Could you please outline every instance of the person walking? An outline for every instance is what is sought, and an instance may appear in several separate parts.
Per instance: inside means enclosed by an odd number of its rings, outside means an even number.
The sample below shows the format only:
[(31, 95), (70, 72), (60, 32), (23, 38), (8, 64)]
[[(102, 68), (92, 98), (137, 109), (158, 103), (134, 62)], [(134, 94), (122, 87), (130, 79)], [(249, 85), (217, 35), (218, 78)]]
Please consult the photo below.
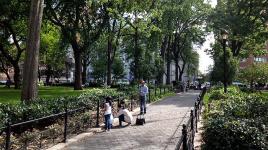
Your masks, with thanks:
[(146, 97), (147, 99), (148, 88), (145, 84), (145, 81), (143, 80), (141, 80), (139, 88), (139, 92), (140, 104), (140, 114), (146, 114), (146, 99), (147, 101)]
[(105, 113), (104, 111), (105, 123), (105, 131), (110, 131), (112, 125), (111, 121), (112, 107), (112, 98), (110, 97), (106, 97), (106, 101), (104, 105), (104, 109)]

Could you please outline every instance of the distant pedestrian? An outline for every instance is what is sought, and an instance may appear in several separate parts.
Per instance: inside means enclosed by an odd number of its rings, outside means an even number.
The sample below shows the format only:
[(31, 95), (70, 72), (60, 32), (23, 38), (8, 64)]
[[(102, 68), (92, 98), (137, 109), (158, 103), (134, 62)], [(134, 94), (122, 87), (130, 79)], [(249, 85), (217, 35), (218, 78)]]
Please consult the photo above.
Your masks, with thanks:
[(145, 84), (145, 81), (143, 80), (141, 80), (139, 88), (139, 92), (140, 104), (140, 114), (146, 114), (146, 102), (147, 98), (148, 88)]
[(105, 123), (105, 131), (110, 131), (112, 124), (111, 120), (112, 110), (112, 98), (110, 97), (106, 97), (106, 101), (104, 105), (104, 109), (105, 113), (104, 111)]

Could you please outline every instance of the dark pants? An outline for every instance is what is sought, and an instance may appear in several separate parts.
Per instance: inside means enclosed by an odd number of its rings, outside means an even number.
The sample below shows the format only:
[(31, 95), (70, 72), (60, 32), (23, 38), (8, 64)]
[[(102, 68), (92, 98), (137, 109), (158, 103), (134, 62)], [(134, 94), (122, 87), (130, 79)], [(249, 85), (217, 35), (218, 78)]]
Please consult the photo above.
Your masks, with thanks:
[(146, 96), (140, 96), (140, 113), (146, 113)]
[(122, 122), (125, 121), (124, 118), (124, 114), (123, 114), (119, 116), (119, 126), (122, 126)]
[(110, 120), (111, 114), (107, 114), (106, 116), (105, 114), (105, 130), (110, 129), (111, 129), (111, 118)]

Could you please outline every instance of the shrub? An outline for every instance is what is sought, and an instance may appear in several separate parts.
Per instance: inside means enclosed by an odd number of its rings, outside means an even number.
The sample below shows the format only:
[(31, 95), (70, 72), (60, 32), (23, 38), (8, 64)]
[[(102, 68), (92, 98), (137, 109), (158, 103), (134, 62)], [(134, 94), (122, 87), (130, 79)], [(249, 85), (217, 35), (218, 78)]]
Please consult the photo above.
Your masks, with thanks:
[[(258, 94), (249, 94), (243, 93), (235, 88), (231, 90), (228, 90), (228, 94), (225, 95), (225, 99), (222, 99), (221, 91), (217, 90), (212, 90), (210, 94), (211, 101), (211, 105), (213, 106), (207, 115), (205, 120), (203, 137), (204, 143), (204, 149), (231, 149), (267, 149), (268, 136), (267, 129), (264, 128), (268, 126), (268, 97)], [(213, 98), (223, 100), (217, 101), (213, 101)]]
[[(96, 109), (96, 104), (98, 100), (102, 100), (107, 96), (111, 96), (115, 98), (120, 96), (124, 96), (124, 93), (116, 91), (116, 89), (91, 89), (77, 97), (66, 97), (47, 99), (38, 99), (34, 101), (29, 105), (22, 103), (17, 105), (3, 104), (0, 103), (0, 132), (2, 127), (4, 127), (8, 120), (13, 124), (16, 123), (34, 119), (39, 118), (53, 114), (64, 112), (65, 108), (65, 107), (70, 110), (82, 107), (87, 107), (91, 109)], [(47, 126), (45, 125), (50, 124), (52, 123), (48, 120), (42, 125)]]

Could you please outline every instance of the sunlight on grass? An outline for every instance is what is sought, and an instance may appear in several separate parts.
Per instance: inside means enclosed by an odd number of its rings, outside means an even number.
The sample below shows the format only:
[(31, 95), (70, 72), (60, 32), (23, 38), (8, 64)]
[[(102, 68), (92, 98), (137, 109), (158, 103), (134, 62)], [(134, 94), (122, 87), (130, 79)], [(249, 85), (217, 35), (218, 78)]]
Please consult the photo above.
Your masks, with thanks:
[[(42, 98), (52, 98), (66, 96), (77, 96), (86, 91), (87, 90), (77, 91), (73, 90), (73, 87), (40, 87), (39, 90), (39, 97)], [(20, 97), (21, 91), (20, 89), (18, 90), (11, 88), (6, 88), (3, 86), (1, 86), (0, 89), (0, 103), (8, 103), (15, 104), (19, 102), (20, 102)]]

